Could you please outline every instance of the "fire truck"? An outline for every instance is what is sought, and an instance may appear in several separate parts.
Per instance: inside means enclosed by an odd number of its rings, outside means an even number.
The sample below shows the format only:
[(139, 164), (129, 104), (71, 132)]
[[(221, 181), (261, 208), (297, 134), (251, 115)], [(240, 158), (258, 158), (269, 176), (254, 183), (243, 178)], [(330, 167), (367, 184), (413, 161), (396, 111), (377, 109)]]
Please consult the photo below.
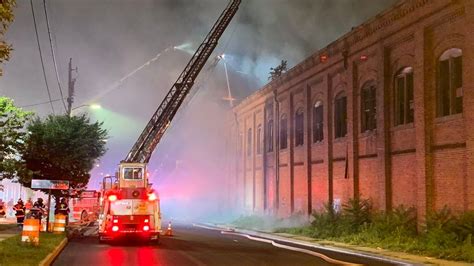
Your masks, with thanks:
[(158, 195), (149, 182), (147, 171), (147, 166), (152, 154), (181, 105), (193, 86), (198, 75), (216, 47), (220, 38), (236, 13), (242, 0), (231, 0), (219, 17), (182, 72), (165, 97), (126, 157), (119, 165), (115, 178), (110, 177), (104, 178), (101, 201), (101, 209), (99, 217), (99, 241), (111, 240), (125, 236), (129, 236), (148, 239), (154, 241), (158, 241), (161, 230), (161, 215)]
[(100, 204), (99, 202), (100, 196), (100, 192), (93, 190), (87, 190), (82, 192), (79, 198), (74, 198), (71, 200), (72, 218), (75, 221), (80, 221), (81, 223), (86, 222), (93, 221), (97, 220), (100, 208)]

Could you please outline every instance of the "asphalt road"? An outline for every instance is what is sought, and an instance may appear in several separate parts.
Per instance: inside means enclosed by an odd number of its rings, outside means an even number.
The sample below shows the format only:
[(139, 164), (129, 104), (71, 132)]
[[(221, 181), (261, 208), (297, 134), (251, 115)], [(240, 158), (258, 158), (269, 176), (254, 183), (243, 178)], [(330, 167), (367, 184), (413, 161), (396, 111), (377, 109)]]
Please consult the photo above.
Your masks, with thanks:
[[(150, 245), (146, 243), (132, 242), (130, 240), (112, 244), (99, 244), (96, 236), (92, 236), (71, 240), (54, 263), (55, 266), (91, 265), (111, 265), (115, 266), (126, 265), (224, 265), (303, 265), (334, 265), (316, 256), (277, 247), (265, 242), (250, 240), (243, 236), (224, 234), (218, 231), (200, 228), (189, 225), (174, 225), (174, 237), (162, 237), (159, 245)], [(344, 255), (336, 259), (345, 259), (349, 262), (360, 263), (367, 265), (389, 265), (378, 261), (369, 261), (365, 259)], [(330, 254), (335, 257), (338, 255)]]

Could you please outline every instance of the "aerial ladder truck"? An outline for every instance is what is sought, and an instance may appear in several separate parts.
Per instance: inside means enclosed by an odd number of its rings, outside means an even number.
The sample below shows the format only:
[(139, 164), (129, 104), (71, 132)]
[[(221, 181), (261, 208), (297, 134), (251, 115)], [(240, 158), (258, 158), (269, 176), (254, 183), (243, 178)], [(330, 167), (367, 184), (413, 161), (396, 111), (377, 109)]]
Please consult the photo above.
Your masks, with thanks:
[(147, 171), (147, 165), (154, 151), (195, 82), (196, 78), (216, 47), (220, 38), (236, 13), (240, 4), (241, 0), (231, 0), (196, 51), (153, 115), (143, 131), (124, 160), (120, 164), (114, 181), (112, 177), (104, 178), (101, 201), (101, 208), (99, 220), (99, 239), (102, 241), (115, 239), (124, 236), (130, 236), (147, 239), (153, 241), (158, 241), (161, 230), (161, 216), (158, 196), (149, 183)]

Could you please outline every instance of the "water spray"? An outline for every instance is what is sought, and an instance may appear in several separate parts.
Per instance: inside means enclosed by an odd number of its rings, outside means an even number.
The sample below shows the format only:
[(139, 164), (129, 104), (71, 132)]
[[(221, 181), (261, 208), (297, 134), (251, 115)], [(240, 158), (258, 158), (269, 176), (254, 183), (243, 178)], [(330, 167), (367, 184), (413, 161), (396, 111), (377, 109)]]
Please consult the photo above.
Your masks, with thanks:
[(173, 49), (175, 50), (179, 50), (187, 53), (192, 55), (193, 54), (196, 52), (192, 49), (192, 43), (188, 42), (185, 43), (181, 44), (182, 45), (174, 46)]
[(187, 43), (176, 46), (170, 46), (156, 54), (155, 56), (146, 62), (129, 73), (111, 85), (104, 91), (100, 93), (92, 100), (90, 101), (95, 101), (100, 98), (101, 98), (112, 91), (118, 88), (128, 79), (144, 68), (150, 65), (154, 62), (158, 60), (161, 55), (172, 50), (180, 49), (180, 47), (187, 47)]

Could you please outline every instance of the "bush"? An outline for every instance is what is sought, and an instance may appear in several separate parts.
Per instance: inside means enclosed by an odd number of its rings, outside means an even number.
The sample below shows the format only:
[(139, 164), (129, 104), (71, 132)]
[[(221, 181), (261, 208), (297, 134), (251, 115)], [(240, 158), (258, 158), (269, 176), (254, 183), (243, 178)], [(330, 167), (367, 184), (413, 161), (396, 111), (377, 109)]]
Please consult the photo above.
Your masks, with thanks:
[(372, 231), (380, 237), (397, 235), (395, 236), (401, 237), (406, 236), (411, 237), (416, 236), (417, 230), (416, 209), (412, 207), (408, 208), (402, 205), (389, 212), (382, 212), (374, 215), (372, 223), (370, 226), (370, 230)]
[(313, 232), (310, 236), (317, 238), (324, 238), (337, 237), (343, 234), (345, 230), (343, 229), (346, 227), (341, 214), (336, 212), (330, 204), (324, 204), (324, 210), (320, 212), (315, 212), (313, 215), (313, 221), (311, 225)]
[[(469, 262), (474, 262), (474, 248), (472, 240), (474, 233), (474, 210), (456, 216), (446, 207), (438, 211), (433, 211), (426, 216), (426, 223), (420, 233), (417, 229), (417, 222), (416, 209), (412, 207), (399, 206), (388, 212), (374, 212), (370, 201), (365, 199), (352, 199), (343, 205), (342, 212), (336, 212), (331, 204), (324, 204), (324, 210), (313, 212), (313, 220), (310, 226), (304, 226), (280, 229), (277, 231), (307, 236), (319, 239), (333, 240), (353, 244), (363, 245), (432, 256), (446, 259), (463, 260)], [(278, 221), (275, 225), (282, 225), (286, 219), (286, 224), (293, 224), (292, 220), (296, 219), (297, 216)], [(254, 219), (252, 223), (265, 223)]]
[(460, 215), (457, 220), (456, 223), (454, 230), (458, 237), (460, 241), (464, 241), (468, 240), (472, 245), (471, 239), (474, 234), (474, 211), (469, 211)]
[(346, 233), (355, 233), (359, 232), (362, 226), (366, 226), (371, 222), (372, 210), (372, 204), (370, 200), (366, 199), (350, 199), (347, 203), (343, 205), (343, 210), (342, 217), (346, 225), (348, 225)]

